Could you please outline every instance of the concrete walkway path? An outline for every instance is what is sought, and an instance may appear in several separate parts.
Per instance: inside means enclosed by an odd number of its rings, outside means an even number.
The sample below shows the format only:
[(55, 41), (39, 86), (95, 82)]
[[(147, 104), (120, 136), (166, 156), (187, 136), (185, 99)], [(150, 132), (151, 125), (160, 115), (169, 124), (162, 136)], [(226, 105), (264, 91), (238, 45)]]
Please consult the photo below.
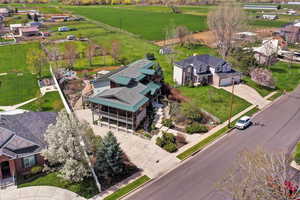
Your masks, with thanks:
[(56, 187), (48, 186), (35, 186), (33, 187), (28, 187), (20, 188), (13, 190), (0, 190), (0, 200), (86, 200), (86, 199), (71, 191)]
[(38, 99), (40, 97), (36, 97), (36, 98), (31, 99), (22, 103), (11, 106), (0, 106), (0, 109), (6, 111), (16, 110), (18, 108), (22, 106), (32, 102)]
[[(257, 105), (260, 109), (264, 107), (268, 104), (270, 103), (270, 101), (261, 96), (256, 90), (252, 88), (247, 85), (243, 84), (239, 84), (234, 86), (234, 94), (244, 99), (250, 103), (254, 105)], [(231, 93), (232, 91), (232, 86), (228, 86), (224, 87), (220, 87), (223, 89)]]

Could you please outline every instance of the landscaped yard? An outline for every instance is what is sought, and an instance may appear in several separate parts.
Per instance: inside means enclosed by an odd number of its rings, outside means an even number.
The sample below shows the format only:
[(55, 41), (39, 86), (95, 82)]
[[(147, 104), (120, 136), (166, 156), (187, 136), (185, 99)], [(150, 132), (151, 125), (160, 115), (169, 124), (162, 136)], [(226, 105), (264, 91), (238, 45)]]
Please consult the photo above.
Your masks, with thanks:
[(191, 31), (200, 31), (207, 30), (207, 24), (205, 16), (199, 16), (183, 14), (164, 13), (158, 12), (154, 12), (142, 10), (124, 9), (114, 7), (86, 6), (80, 7), (73, 7), (67, 8), (77, 14), (84, 16), (93, 20), (101, 22), (115, 27), (120, 28), (140, 36), (148, 40), (160, 40), (164, 39), (165, 35), (165, 30), (172, 25), (178, 26), (179, 25), (184, 25), (188, 27)]
[(300, 65), (298, 64), (294, 64), (290, 67), (289, 68), (289, 64), (284, 62), (279, 62), (274, 65), (270, 67), (270, 69), (272, 72), (273, 76), (275, 80), (276, 87), (280, 90), (292, 91), (293, 90), (299, 85), (300, 81)]
[[(38, 96), (39, 94), (39, 89), (37, 81), (36, 76), (29, 73), (20, 73), (22, 74), (14, 73), (9, 73), (9, 74), (1, 76), (0, 77), (0, 106), (6, 106), (18, 104), (31, 99)], [(11, 60), (19, 60), (17, 59), (8, 59)]]
[(58, 92), (49, 92), (37, 100), (21, 107), (19, 108), (21, 109), (35, 111), (57, 111), (57, 112), (64, 108), (63, 104), (60, 98), (60, 96)]
[[(211, 86), (201, 86), (199, 87), (190, 88), (188, 87), (180, 87), (181, 94), (187, 97), (192, 100), (199, 107), (205, 110), (221, 120), (221, 122), (222, 122), (226, 121), (229, 117), (231, 97), (230, 93), (222, 89), (218, 89)], [(236, 96), (234, 96), (233, 105), (233, 109), (232, 116), (240, 112), (251, 105), (251, 104), (244, 100)]]
[(38, 178), (30, 182), (18, 185), (19, 189), (21, 187), (41, 186), (53, 186), (69, 190), (78, 194), (86, 198), (90, 198), (97, 194), (98, 190), (94, 181), (92, 177), (82, 182), (78, 183), (72, 183), (68, 182), (57, 176), (57, 173), (50, 173), (46, 175)]

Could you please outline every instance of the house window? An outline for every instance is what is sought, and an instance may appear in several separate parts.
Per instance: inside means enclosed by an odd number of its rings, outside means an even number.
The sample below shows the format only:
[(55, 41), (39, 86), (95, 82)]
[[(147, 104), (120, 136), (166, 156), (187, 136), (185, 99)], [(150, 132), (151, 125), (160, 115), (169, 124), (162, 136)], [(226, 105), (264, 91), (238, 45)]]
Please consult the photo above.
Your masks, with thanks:
[(35, 165), (36, 165), (36, 160), (34, 155), (32, 156), (24, 157), (23, 160), (23, 164), (24, 168), (29, 168)]

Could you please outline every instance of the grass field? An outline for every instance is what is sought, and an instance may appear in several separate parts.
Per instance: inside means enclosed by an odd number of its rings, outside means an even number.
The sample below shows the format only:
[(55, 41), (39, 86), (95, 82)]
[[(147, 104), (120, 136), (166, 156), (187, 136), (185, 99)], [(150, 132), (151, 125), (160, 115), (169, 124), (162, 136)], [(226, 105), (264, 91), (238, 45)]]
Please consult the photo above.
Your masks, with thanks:
[(17, 71), (22, 72), (28, 72), (28, 70), (26, 62), (26, 56), (29, 51), (35, 48), (39, 48), (39, 44), (37, 43), (29, 43), (25, 44), (19, 44), (3, 46), (0, 46), (0, 73), (9, 72), (13, 72)]
[[(186, 87), (180, 87), (181, 94), (193, 100), (193, 101), (198, 107), (202, 108), (213, 115), (220, 119), (222, 123), (223, 122), (226, 121), (229, 117), (231, 94), (228, 92), (222, 89), (217, 89), (211, 86), (202, 86), (200, 87), (196, 87), (192, 88)], [(232, 116), (240, 112), (251, 105), (251, 104), (244, 100), (236, 96), (234, 96), (233, 105), (233, 111)]]
[(245, 77), (244, 75), (243, 80), (245, 83), (247, 85), (253, 88), (263, 97), (267, 96), (269, 94), (274, 91), (276, 90), (274, 89), (273, 89), (259, 85), (252, 80), (251, 79), (250, 77), (246, 76)]
[(23, 187), (40, 186), (52, 186), (61, 188), (69, 190), (78, 194), (86, 198), (90, 198), (97, 194), (98, 192), (98, 188), (97, 190), (96, 185), (93, 179), (91, 178), (79, 183), (72, 183), (68, 182), (57, 176), (57, 173), (50, 173), (46, 175), (38, 178), (30, 182), (18, 185), (19, 188)]
[(284, 62), (279, 62), (274, 65), (270, 67), (270, 69), (272, 72), (275, 82), (277, 89), (282, 90), (291, 91), (295, 89), (300, 83), (300, 65), (298, 64), (294, 64), (290, 67), (289, 68), (289, 64)]
[(31, 99), (39, 95), (39, 88), (37, 82), (36, 76), (29, 73), (23, 73), (23, 75), (19, 76), (15, 73), (10, 73), (10, 74), (2, 76), (0, 76), (0, 83), (1, 81), (0, 90), (0, 105), (3, 106), (14, 105)]
[(25, 105), (19, 108), (21, 109), (35, 111), (57, 111), (57, 112), (64, 108), (63, 104), (61, 100), (58, 92), (48, 92), (42, 97), (35, 101)]
[(155, 12), (151, 12), (142, 10), (124, 9), (109, 7), (83, 7), (72, 7), (68, 9), (75, 13), (86, 17), (115, 27), (120, 28), (140, 36), (145, 39), (150, 40), (160, 40), (164, 39), (165, 35), (165, 30), (172, 25), (178, 26), (179, 25), (184, 25), (188, 27), (191, 31), (202, 31), (207, 29), (206, 16), (199, 16), (182, 14), (178, 14)]

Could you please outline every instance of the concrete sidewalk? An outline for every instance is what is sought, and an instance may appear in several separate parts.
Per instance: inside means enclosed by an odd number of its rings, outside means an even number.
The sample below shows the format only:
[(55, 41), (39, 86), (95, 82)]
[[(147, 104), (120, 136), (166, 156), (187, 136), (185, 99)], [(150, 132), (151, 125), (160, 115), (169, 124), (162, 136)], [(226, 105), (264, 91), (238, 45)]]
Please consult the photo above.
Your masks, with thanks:
[(71, 191), (56, 187), (48, 186), (35, 186), (33, 187), (28, 187), (20, 188), (12, 190), (0, 190), (0, 200), (86, 200), (86, 199)]
[(22, 103), (11, 106), (0, 106), (0, 109), (6, 111), (16, 110), (18, 108), (22, 106), (32, 102), (38, 99), (40, 97), (36, 97), (36, 98), (31, 99), (27, 101), (23, 102)]

